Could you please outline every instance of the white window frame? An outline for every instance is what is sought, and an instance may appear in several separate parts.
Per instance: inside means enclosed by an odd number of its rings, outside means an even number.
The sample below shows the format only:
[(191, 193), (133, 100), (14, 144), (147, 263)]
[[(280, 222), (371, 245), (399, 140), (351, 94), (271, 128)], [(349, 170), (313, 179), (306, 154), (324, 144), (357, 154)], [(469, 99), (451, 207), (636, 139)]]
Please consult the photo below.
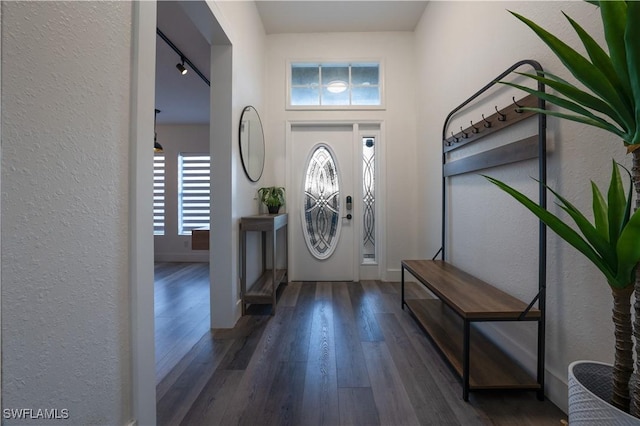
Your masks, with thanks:
[[(310, 59), (296, 60), (292, 59), (287, 61), (286, 68), (286, 110), (353, 110), (385, 110), (385, 93), (384, 62), (380, 59), (337, 59), (333, 60), (321, 59)], [(325, 65), (337, 63), (337, 64), (343, 64), (378, 63), (379, 68), (380, 105), (291, 105), (291, 97), (292, 65), (302, 63)]]
[[(207, 153), (180, 152), (178, 156), (178, 235), (191, 235), (193, 229), (209, 226), (210, 222), (211, 209), (210, 182), (211, 175), (210, 171), (211, 165), (211, 156)], [(204, 208), (208, 210), (207, 217), (195, 226), (184, 226), (184, 203), (185, 191), (183, 187), (184, 176), (183, 169), (183, 158), (193, 158), (208, 157), (208, 176), (197, 183), (208, 182), (209, 186), (205, 192), (186, 194), (186, 196), (206, 197), (208, 201), (198, 200), (191, 204), (201, 204), (201, 206), (189, 206), (195, 208), (200, 210)], [(203, 191), (202, 188), (196, 191)]]

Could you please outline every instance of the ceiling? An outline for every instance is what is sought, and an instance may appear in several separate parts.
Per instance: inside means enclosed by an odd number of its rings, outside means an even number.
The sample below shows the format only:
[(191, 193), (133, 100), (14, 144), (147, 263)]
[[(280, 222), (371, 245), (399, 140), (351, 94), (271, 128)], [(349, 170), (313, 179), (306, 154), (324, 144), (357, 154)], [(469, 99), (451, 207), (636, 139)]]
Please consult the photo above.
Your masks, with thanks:
[[(162, 124), (196, 124), (209, 122), (209, 88), (201, 78), (186, 65), (188, 71), (186, 75), (181, 75), (175, 65), (180, 62), (180, 56), (172, 50), (164, 40), (156, 35), (156, 108), (162, 111), (157, 116), (157, 123)], [(210, 48), (208, 43), (195, 27), (178, 2), (172, 1), (158, 1), (157, 6), (157, 26), (178, 49), (208, 78), (210, 74)]]
[(292, 33), (337, 32), (405, 31), (413, 31), (418, 23), (426, 6), (427, 1), (339, 1), (335, 0), (323, 1), (300, 0), (296, 1), (281, 1), (257, 0), (256, 5), (267, 34)]
[[(284, 1), (256, 0), (257, 9), (267, 34), (329, 32), (413, 31), (423, 14), (428, 1), (382, 1), (296, 0)], [(183, 77), (176, 68), (176, 64), (180, 62), (180, 57), (158, 35), (156, 45), (156, 107), (162, 111), (156, 116), (158, 124), (196, 124), (209, 122), (209, 88), (201, 78), (186, 65), (189, 72)], [(207, 42), (197, 30), (178, 1), (159, 1), (157, 17), (158, 27), (187, 58), (208, 78), (210, 74), (210, 48)]]

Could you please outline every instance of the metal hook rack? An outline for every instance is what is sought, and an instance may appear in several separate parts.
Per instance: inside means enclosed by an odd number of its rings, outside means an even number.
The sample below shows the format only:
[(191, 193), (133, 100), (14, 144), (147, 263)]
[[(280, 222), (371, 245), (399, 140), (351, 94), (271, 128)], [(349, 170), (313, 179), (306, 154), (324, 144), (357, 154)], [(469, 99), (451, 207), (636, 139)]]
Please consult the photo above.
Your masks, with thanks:
[[(487, 117), (482, 113), (482, 127), (475, 127), (472, 120), (470, 128), (460, 130), (469, 137), (449, 147), (445, 141), (442, 153), (442, 207), (441, 247), (439, 251), (442, 261), (446, 261), (447, 199), (447, 179), (453, 176), (510, 163), (536, 158), (538, 161), (539, 205), (546, 209), (546, 116), (530, 109), (545, 109), (545, 101), (532, 95), (528, 95), (517, 101), (514, 96), (508, 106), (499, 110), (496, 105), (494, 114)], [(538, 397), (543, 397), (544, 391), (546, 308), (546, 226), (539, 221), (538, 242), (538, 292), (518, 319), (522, 320), (536, 302), (541, 315), (538, 321), (537, 369)], [(458, 149), (532, 116), (537, 116), (537, 134), (505, 144), (497, 148), (487, 150), (461, 158), (453, 159), (448, 154), (453, 150)], [(445, 119), (442, 132), (442, 140), (446, 141), (446, 135), (453, 116), (521, 66), (527, 65), (539, 72), (543, 70), (538, 62), (531, 60), (524, 60), (514, 64), (450, 112)], [(538, 90), (544, 92), (545, 88), (544, 84), (538, 82)]]

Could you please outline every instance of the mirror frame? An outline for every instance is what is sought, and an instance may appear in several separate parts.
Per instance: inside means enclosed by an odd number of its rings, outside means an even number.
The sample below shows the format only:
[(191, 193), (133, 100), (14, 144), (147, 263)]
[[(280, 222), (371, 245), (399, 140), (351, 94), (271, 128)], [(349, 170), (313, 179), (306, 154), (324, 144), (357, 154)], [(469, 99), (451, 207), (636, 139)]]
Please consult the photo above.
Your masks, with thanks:
[[(238, 140), (241, 160), (245, 174), (251, 182), (257, 182), (261, 177), (264, 171), (265, 155), (265, 147), (264, 132), (260, 116), (256, 108), (248, 104), (242, 111), (238, 128)], [(254, 112), (260, 127), (260, 131), (262, 148), (262, 156), (260, 172), (256, 176), (252, 176), (249, 169), (249, 165), (250, 159), (244, 157), (248, 157), (248, 153), (243, 152), (243, 120), (246, 113), (250, 113), (252, 111)], [(253, 139), (254, 143), (258, 143), (256, 139)], [(251, 145), (252, 139), (247, 142)]]

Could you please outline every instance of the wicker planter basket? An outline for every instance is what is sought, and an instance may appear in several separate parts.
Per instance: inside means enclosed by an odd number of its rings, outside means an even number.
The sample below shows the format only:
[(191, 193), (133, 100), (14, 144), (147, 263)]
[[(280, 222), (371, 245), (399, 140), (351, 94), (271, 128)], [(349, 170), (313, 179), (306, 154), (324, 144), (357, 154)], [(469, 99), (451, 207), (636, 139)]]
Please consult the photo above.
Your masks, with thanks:
[(640, 425), (640, 420), (618, 409), (607, 402), (611, 399), (612, 391), (612, 365), (593, 361), (575, 361), (569, 365), (569, 401), (568, 405), (570, 426), (627, 426)]

